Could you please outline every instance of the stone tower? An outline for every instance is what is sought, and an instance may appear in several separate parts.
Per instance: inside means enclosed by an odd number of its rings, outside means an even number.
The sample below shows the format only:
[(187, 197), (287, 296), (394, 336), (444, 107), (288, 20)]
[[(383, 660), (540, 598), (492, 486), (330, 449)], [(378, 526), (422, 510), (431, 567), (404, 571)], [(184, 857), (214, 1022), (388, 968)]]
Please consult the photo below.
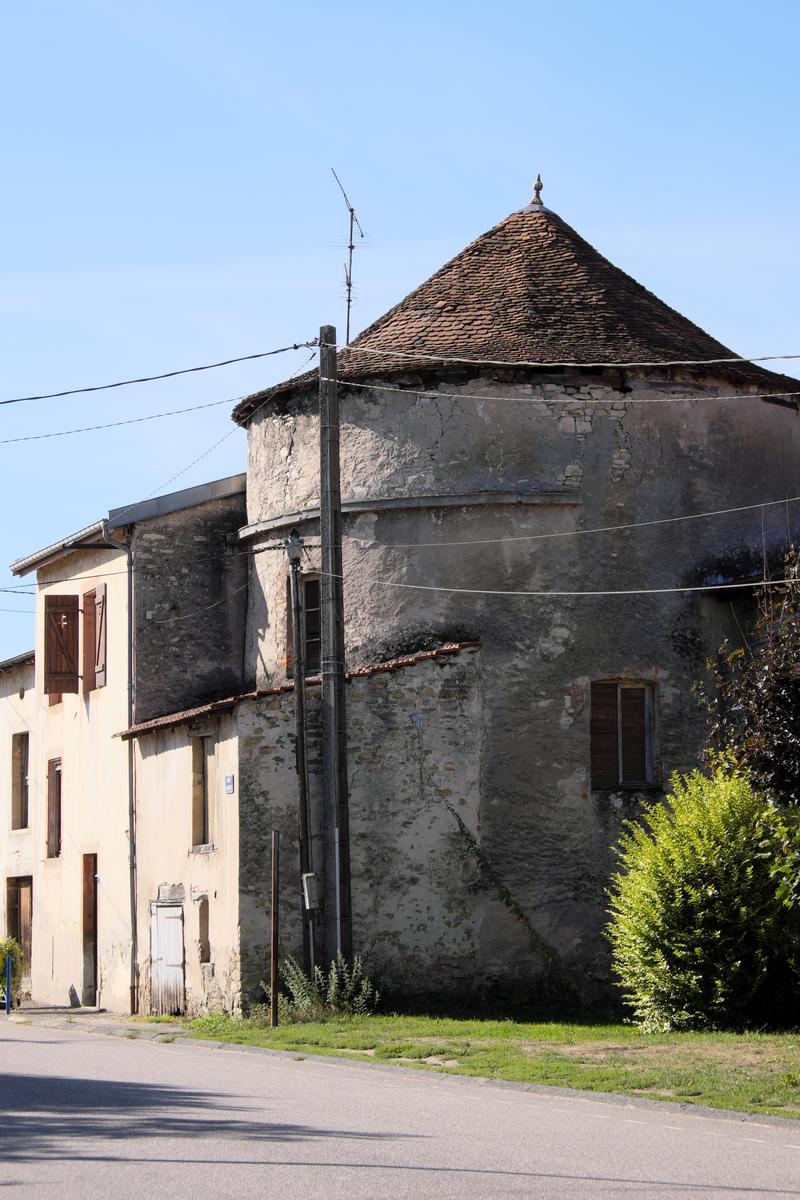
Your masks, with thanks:
[[(799, 383), (736, 359), (734, 354), (606, 260), (541, 201), (538, 188), (533, 201), (481, 236), (339, 353), (346, 624), (348, 668), (454, 642), (479, 641), (475, 685), (459, 716), (469, 795), (448, 796), (495, 870), (567, 970), (602, 989), (608, 981), (608, 953), (603, 939), (604, 891), (621, 820), (665, 787), (671, 773), (695, 765), (705, 732), (690, 689), (724, 636), (740, 637), (753, 607), (752, 581), (785, 547), (795, 508), (774, 502), (797, 493)], [(413, 991), (532, 994), (550, 967), (486, 884), (459, 865), (420, 878), (403, 846), (410, 800), (381, 785), (378, 809), (354, 817), (354, 941), (398, 987)], [(316, 373), (241, 402), (233, 416), (248, 429), (248, 524), (239, 537), (256, 551), (283, 538), (292, 525), (313, 542), (318, 529), (318, 418)], [(282, 554), (255, 554), (252, 567), (246, 660), (253, 683), (262, 688), (285, 680), (287, 636), (286, 563)], [(444, 766), (428, 748), (428, 725), (417, 728), (409, 698), (407, 760), (419, 755), (421, 793), (447, 791)], [(427, 917), (404, 918), (403, 894), (426, 888)], [(375, 858), (386, 864), (383, 895), (376, 901)], [(682, 590), (737, 583), (736, 589)]]

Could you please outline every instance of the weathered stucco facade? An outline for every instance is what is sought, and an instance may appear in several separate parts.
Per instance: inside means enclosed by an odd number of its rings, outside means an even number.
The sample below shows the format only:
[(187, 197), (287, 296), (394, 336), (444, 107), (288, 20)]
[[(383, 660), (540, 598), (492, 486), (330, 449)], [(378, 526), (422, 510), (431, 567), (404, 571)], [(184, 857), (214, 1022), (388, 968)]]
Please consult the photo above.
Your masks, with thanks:
[[(800, 425), (794, 401), (781, 396), (798, 385), (755, 368), (705, 361), (733, 355), (602, 260), (559, 220), (532, 204), (473, 245), (339, 355), (347, 663), (350, 667), (451, 640), (480, 640), (480, 703), (453, 764), (470, 776), (475, 814), (470, 829), (482, 852), (583, 991), (600, 995), (609, 985), (604, 894), (622, 821), (648, 796), (660, 795), (671, 774), (696, 766), (705, 730), (690, 689), (725, 636), (739, 640), (752, 608), (752, 589), (684, 591), (759, 578), (765, 553), (774, 562), (787, 545), (787, 506), (773, 502), (795, 494)], [(317, 390), (312, 379), (289, 384), (265, 405), (257, 396), (236, 411), (249, 432), (247, 542), (255, 551), (249, 598), (247, 659), (259, 688), (284, 679), (287, 640), (286, 565), (277, 554), (257, 554), (295, 526), (313, 545), (317, 540), (319, 445)], [(446, 956), (428, 924), (413, 921), (413, 968), (400, 948), (380, 969), (420, 979), (430, 996), (466, 992), (534, 998), (552, 977), (552, 968), (496, 899), (478, 888), (466, 904), (456, 890), (438, 894), (439, 920), (457, 925), (464, 952)], [(591, 682), (642, 683), (653, 700), (650, 787), (598, 787), (591, 775)], [(354, 899), (353, 943), (369, 957), (386, 914), (358, 910)], [(386, 794), (379, 826), (391, 842), (405, 826), (406, 800), (401, 787)], [(412, 892), (418, 876), (413, 857), (399, 852), (390, 886), (396, 895)], [(360, 885), (362, 843), (371, 830), (356, 818), (351, 838), (354, 892)], [(560, 363), (575, 359), (601, 365), (520, 367), (520, 360)], [(525, 275), (517, 298), (501, 270), (513, 259), (508, 278)], [(430, 853), (445, 852), (440, 830), (430, 830)], [(319, 552), (312, 549), (307, 571), (320, 571)], [(733, 513), (661, 523), (735, 507)], [(430, 768), (443, 770), (442, 755), (430, 752)], [(562, 273), (575, 275), (562, 298)]]
[[(6, 930), (16, 921), (7, 900), (17, 878), (31, 878), (32, 934), (28, 963), (32, 999), (45, 1004), (93, 1004), (123, 1012), (149, 994), (152, 905), (180, 891), (186, 902), (186, 933), (197, 943), (198, 906), (216, 890), (224, 915), (227, 874), (212, 867), (232, 855), (232, 879), (236, 880), (236, 811), (222, 805), (215, 811), (214, 844), (192, 845), (192, 760), (189, 754), (188, 838), (173, 809), (180, 790), (182, 760), (171, 774), (166, 753), (154, 772), (150, 761), (135, 762), (134, 747), (117, 736), (139, 716), (241, 688), (246, 579), (241, 556), (229, 545), (243, 519), (245, 479), (241, 475), (111, 512), (107, 519), (11, 565), (18, 575), (37, 570), (35, 685), (26, 685), (25, 722), (30, 733), (28, 825), (0, 840)], [(187, 982), (190, 1003), (201, 1009), (209, 995), (223, 1005), (239, 992), (237, 978), (201, 969), (195, 952)], [(60, 605), (56, 620), (70, 652), (59, 667), (71, 677), (61, 693), (47, 677), (54, 617), (47, 612), (50, 600)], [(231, 922), (218, 913), (212, 935), (235, 947), (238, 912), (234, 901)], [(102, 668), (97, 674), (92, 639), (99, 621), (96, 597), (102, 597)], [(214, 770), (228, 772), (224, 737), (212, 762)], [(144, 783), (141, 802), (137, 802), (137, 767)]]
[[(339, 353), (349, 832), (353, 943), (392, 1000), (468, 1002), (609, 997), (604, 895), (622, 822), (698, 761), (705, 734), (691, 688), (724, 637), (739, 641), (753, 612), (754, 584), (797, 535), (792, 504), (800, 440), (796, 383), (742, 361), (607, 262), (537, 200), (487, 233)], [(310, 598), (320, 577), (318, 379), (312, 374), (240, 403), (234, 417), (248, 428), (248, 473), (243, 475), (109, 513), (109, 519), (14, 565), (19, 574), (37, 567), (40, 593), (34, 696), (26, 698), (31, 729), (31, 825), (0, 844), (5, 879), (33, 877), (32, 994), (49, 1003), (87, 995), (86, 863), (96, 856), (97, 1000), (109, 1008), (126, 1009), (131, 995), (144, 1011), (236, 1011), (261, 996), (269, 958), (270, 833), (281, 832), (281, 945), (284, 953), (302, 953), (299, 805), (285, 538), (296, 527), (308, 545), (302, 564)], [(43, 597), (107, 587), (108, 653), (103, 686), (50, 701), (44, 690)], [(311, 857), (324, 897), (332, 891), (332, 817), (323, 794), (319, 679), (307, 679), (307, 723)], [(45, 780), (58, 761), (63, 835), (57, 855), (50, 852)], [(0, 665), (0, 709), (9, 710), (22, 663)], [(329, 962), (331, 913), (316, 913), (316, 961)], [(319, 611), (308, 598), (303, 638)]]

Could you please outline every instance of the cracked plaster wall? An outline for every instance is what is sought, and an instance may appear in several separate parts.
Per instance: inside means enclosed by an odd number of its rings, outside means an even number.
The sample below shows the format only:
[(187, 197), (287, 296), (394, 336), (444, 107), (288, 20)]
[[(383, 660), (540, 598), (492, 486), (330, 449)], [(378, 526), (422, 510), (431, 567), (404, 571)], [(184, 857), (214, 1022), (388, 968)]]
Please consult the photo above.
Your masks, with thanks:
[[(443, 661), (429, 661), (380, 675), (354, 678), (346, 687), (354, 946), (388, 991), (410, 995), (464, 994), (475, 987), (481, 926), (485, 909), (500, 906), (486, 897), (453, 818), (442, 803), (446, 798), (473, 832), (480, 826), (480, 740), (470, 736), (480, 721), (480, 654), (474, 649)], [(297, 795), (293, 740), (293, 695), (244, 702), (238, 707), (242, 819), (240, 823), (242, 980), (245, 993), (257, 997), (269, 960), (269, 841), (272, 828), (281, 832), (281, 948), (301, 959), (302, 935), (299, 913), (299, 863)], [(318, 835), (323, 827), (319, 742), (319, 688), (309, 689), (311, 803)], [(312, 850), (317, 872), (321, 865), (321, 837), (315, 838)], [(513, 919), (501, 908), (500, 924), (514, 926)]]
[[(348, 666), (452, 637), (481, 638), (484, 700), (472, 736), (480, 742), (481, 844), (542, 931), (589, 984), (602, 988), (608, 981), (608, 957), (601, 931), (610, 852), (624, 817), (638, 809), (636, 796), (591, 791), (589, 773), (589, 685), (592, 678), (619, 677), (653, 681), (657, 688), (659, 778), (695, 765), (705, 730), (689, 689), (725, 635), (738, 638), (748, 605), (720, 596), (681, 594), (605, 597), (460, 595), (446, 588), (544, 592), (597, 591), (696, 585), (739, 564), (761, 561), (762, 547), (779, 552), (796, 528), (795, 512), (783, 505), (713, 518), (586, 536), (557, 536), (580, 530), (751, 504), (795, 494), (800, 428), (797, 412), (750, 397), (717, 401), (734, 390), (730, 383), (681, 380), (614, 379), (568, 377), (555, 383), (503, 383), (487, 376), (440, 388), (463, 393), (463, 400), (342, 388), (342, 498), (360, 500), (502, 490), (538, 503), (485, 502), (475, 507), (430, 506), (344, 516), (344, 559)], [(249, 434), (248, 520), (252, 523), (317, 505), (318, 431), (314, 397), (309, 394), (255, 416)], [(247, 652), (249, 668), (262, 685), (284, 679), (286, 566), (279, 554), (261, 555), (258, 582), (251, 578)], [(536, 970), (500, 911), (481, 920), (476, 962), (486, 981), (535, 982)], [(386, 580), (442, 587), (440, 592), (386, 587)], [(314, 542), (319, 526), (309, 520), (300, 531)], [(698, 399), (675, 403), (666, 398), (689, 392)], [(468, 398), (470, 394), (497, 395), (497, 401)], [(478, 545), (423, 545), (478, 540)], [(308, 568), (320, 565), (312, 550)]]

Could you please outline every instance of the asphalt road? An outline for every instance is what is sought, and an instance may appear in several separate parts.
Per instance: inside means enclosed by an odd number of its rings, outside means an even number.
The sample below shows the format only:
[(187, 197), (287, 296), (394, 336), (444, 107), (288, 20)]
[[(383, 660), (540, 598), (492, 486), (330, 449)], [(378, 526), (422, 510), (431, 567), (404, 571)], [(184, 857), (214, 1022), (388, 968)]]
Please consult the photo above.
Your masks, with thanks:
[(730, 1197), (800, 1197), (800, 1124), (682, 1113), (675, 1108), (519, 1090), (428, 1073), (277, 1056), (229, 1048), (114, 1038), (81, 1029), (74, 1032), (0, 1020), (0, 1187), (2, 1196), (118, 1200), (158, 1198), (292, 1200), (389, 1197), (440, 1198), (552, 1197), (567, 1198), (667, 1197), (671, 1200)]

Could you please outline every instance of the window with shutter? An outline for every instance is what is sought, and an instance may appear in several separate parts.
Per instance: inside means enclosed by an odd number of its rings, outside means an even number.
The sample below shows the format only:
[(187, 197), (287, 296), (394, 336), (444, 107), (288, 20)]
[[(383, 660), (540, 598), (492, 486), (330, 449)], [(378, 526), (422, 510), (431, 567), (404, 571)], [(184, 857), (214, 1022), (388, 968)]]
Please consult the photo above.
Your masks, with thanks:
[(305, 675), (314, 675), (319, 674), (321, 667), (321, 604), (320, 579), (312, 577), (303, 577), (303, 586), (304, 649), (305, 659)]
[(44, 690), (46, 694), (78, 693), (79, 686), (79, 597), (75, 595), (45, 595), (45, 671)]
[[(301, 595), (303, 630), (303, 645), (305, 676), (318, 675), (321, 669), (321, 603), (320, 580), (315, 576), (303, 576), (301, 582)], [(294, 676), (293, 624), (291, 589), (291, 581), (287, 578), (287, 641), (286, 672), (288, 679)]]
[(29, 732), (23, 732), (12, 735), (12, 818), (11, 825), (12, 829), (24, 829), (28, 827), (29, 821), (29, 787), (28, 783), (29, 755)]
[(95, 632), (95, 589), (83, 594), (82, 601), (82, 689), (84, 697), (88, 696), (96, 687), (95, 676), (96, 641)]
[(106, 666), (107, 650), (107, 620), (106, 616), (107, 606), (107, 592), (105, 584), (99, 584), (95, 590), (94, 598), (95, 610), (95, 627), (94, 636), (95, 652), (94, 671), (96, 688), (104, 687), (106, 683), (107, 670)]
[(591, 785), (593, 789), (634, 788), (651, 787), (655, 781), (654, 726), (654, 687), (650, 684), (603, 680), (591, 682)]
[(52, 858), (60, 856), (61, 850), (62, 815), (62, 775), (60, 759), (49, 760), (48, 767), (47, 843), (47, 857)]

